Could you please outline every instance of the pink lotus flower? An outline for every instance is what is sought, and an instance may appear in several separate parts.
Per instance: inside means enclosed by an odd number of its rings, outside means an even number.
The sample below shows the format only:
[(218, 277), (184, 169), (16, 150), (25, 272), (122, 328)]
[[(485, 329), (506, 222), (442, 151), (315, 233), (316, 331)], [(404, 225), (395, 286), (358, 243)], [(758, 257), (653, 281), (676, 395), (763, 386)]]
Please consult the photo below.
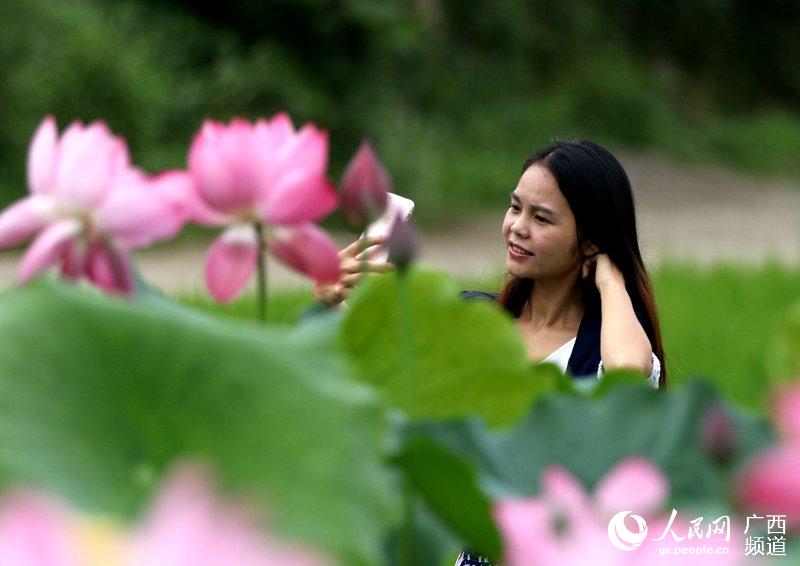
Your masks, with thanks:
[(772, 413), (775, 425), (781, 437), (785, 442), (795, 444), (800, 443), (800, 382), (796, 382), (776, 388), (772, 396)]
[(259, 530), (245, 509), (220, 500), (214, 493), (210, 476), (200, 469), (185, 467), (175, 472), (166, 482), (143, 523), (131, 540), (130, 549), (131, 564), (139, 566), (213, 566), (224, 564), (235, 566), (323, 566), (331, 563), (315, 552), (276, 539)]
[(24, 492), (15, 492), (6, 496), (0, 507), (0, 562), (5, 566), (78, 566), (82, 564), (79, 549), (70, 530), (68, 513), (54, 502), (36, 494)]
[(559, 564), (619, 564), (625, 554), (611, 545), (607, 532), (608, 521), (616, 513), (625, 510), (650, 518), (665, 503), (668, 493), (668, 484), (663, 474), (648, 461), (642, 458), (631, 458), (618, 464), (599, 482), (593, 498), (588, 496), (578, 481), (565, 469), (555, 466), (548, 467), (542, 474), (542, 493), (539, 498), (502, 500), (496, 503), (494, 513), (504, 544), (506, 566), (529, 566)]
[(284, 542), (258, 528), (256, 522), (243, 508), (224, 501), (214, 491), (211, 476), (199, 468), (184, 466), (170, 475), (156, 497), (154, 504), (136, 529), (127, 529), (121, 524), (89, 515), (75, 513), (48, 498), (32, 492), (13, 492), (0, 500), (0, 563), (4, 566), (162, 566), (329, 566), (332, 562), (318, 553), (296, 544)]
[(296, 132), (288, 115), (281, 112), (269, 121), (259, 120), (254, 125), (237, 118), (227, 125), (206, 121), (195, 138), (189, 152), (189, 170), (195, 182), (198, 199), (194, 212), (194, 219), (201, 224), (222, 224), (228, 227), (211, 246), (205, 265), (206, 282), (212, 297), (221, 302), (230, 301), (240, 294), (255, 270), (260, 251), (256, 225), (262, 226), (265, 247), (279, 259), (294, 269), (320, 282), (336, 282), (340, 276), (338, 250), (326, 233), (313, 224), (332, 211), (338, 202), (336, 192), (325, 177), (328, 152), (327, 134), (308, 124)]
[(578, 481), (565, 469), (555, 466), (548, 467), (542, 474), (542, 493), (539, 498), (502, 500), (495, 504), (494, 515), (503, 539), (507, 566), (531, 566), (539, 564), (618, 564), (623, 553), (609, 543), (607, 531), (608, 520), (617, 512), (625, 510), (651, 517), (666, 501), (669, 488), (663, 474), (648, 461), (642, 458), (631, 458), (620, 463), (603, 478), (598, 485), (593, 498), (588, 496)]
[(786, 528), (793, 530), (800, 530), (800, 448), (796, 445), (778, 445), (758, 454), (746, 467), (740, 476), (738, 486), (738, 496), (742, 504), (747, 510), (762, 516), (767, 514), (778, 515), (786, 515)]
[(800, 415), (800, 382), (796, 382), (789, 386), (782, 386), (773, 395), (773, 419), (783, 441), (756, 455), (742, 470), (737, 487), (739, 500), (743, 507), (762, 516), (767, 514), (778, 515), (786, 515), (786, 527), (792, 530), (800, 531)]
[[(697, 555), (677, 552), (665, 558), (664, 549), (681, 551), (683, 546), (719, 545), (728, 547), (729, 554), (703, 556), (702, 564), (737, 564), (742, 559), (739, 542), (733, 538), (736, 532), (742, 532), (738, 524), (730, 524), (731, 542), (725, 542), (724, 537), (700, 539), (687, 537), (692, 524), (684, 516), (676, 514), (671, 523), (661, 511), (670, 491), (665, 476), (645, 458), (633, 457), (619, 463), (600, 480), (592, 496), (588, 495), (578, 481), (565, 469), (555, 466), (548, 467), (542, 474), (542, 492), (537, 498), (501, 500), (495, 504), (494, 514), (505, 548), (504, 566), (581, 565), (633, 566), (663, 564), (697, 564)], [(709, 517), (700, 530), (705, 536), (707, 527), (717, 517)], [(612, 537), (620, 544), (627, 543), (621, 548), (612, 544)], [(672, 530), (684, 540), (679, 540), (669, 535)], [(665, 539), (657, 540), (665, 533)]]
[(182, 174), (177, 172), (151, 179), (132, 166), (125, 142), (111, 133), (103, 122), (95, 122), (87, 126), (74, 121), (59, 138), (54, 118), (46, 117), (33, 135), (28, 157), (28, 182), (31, 195), (13, 204), (0, 215), (0, 248), (16, 246), (37, 233), (36, 238), (23, 256), (18, 273), (18, 282), (23, 284), (53, 265), (60, 264), (62, 275), (73, 280), (84, 276), (107, 291), (133, 292), (134, 278), (128, 250), (149, 245), (154, 241), (174, 236), (184, 224), (183, 206), (174, 187)]
[(343, 176), (341, 191), (341, 209), (347, 222), (355, 231), (360, 232), (364, 230), (366, 226), (381, 216), (384, 212), (388, 203), (388, 195), (392, 188), (389, 176), (369, 142), (364, 141), (349, 163)]

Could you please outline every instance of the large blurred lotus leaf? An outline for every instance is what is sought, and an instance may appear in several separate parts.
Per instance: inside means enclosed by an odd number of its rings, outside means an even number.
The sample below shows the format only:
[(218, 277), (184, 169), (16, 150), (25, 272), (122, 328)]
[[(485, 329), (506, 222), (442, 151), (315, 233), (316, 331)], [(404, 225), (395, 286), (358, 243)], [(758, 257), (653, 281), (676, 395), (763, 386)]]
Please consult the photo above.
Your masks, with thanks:
[[(719, 395), (704, 381), (691, 380), (679, 390), (667, 394), (627, 383), (620, 384), (607, 390), (603, 397), (593, 398), (561, 394), (548, 395), (540, 400), (524, 419), (508, 430), (497, 432), (489, 430), (476, 419), (446, 422), (416, 422), (408, 425), (407, 435), (415, 436), (421, 434), (473, 463), (480, 472), (484, 489), (494, 497), (505, 495), (527, 495), (537, 492), (540, 474), (547, 464), (557, 464), (567, 468), (587, 486), (593, 486), (620, 460), (630, 456), (646, 456), (669, 476), (674, 501), (688, 502), (722, 499), (726, 494), (726, 470), (715, 465), (705, 453), (701, 436), (702, 424), (710, 407), (721, 402)], [(735, 467), (774, 438), (769, 425), (763, 418), (728, 406), (739, 440), (739, 447), (731, 465)]]
[(213, 464), (228, 486), (257, 495), (281, 531), (334, 551), (348, 564), (371, 564), (380, 560), (382, 540), (397, 512), (381, 459), (388, 430), (373, 391), (344, 377), (344, 363), (331, 354), (330, 337), (337, 327), (327, 319), (311, 321), (294, 330), (288, 327), (261, 327), (209, 317), (154, 296), (137, 302), (108, 298), (92, 290), (44, 281), (0, 295), (0, 475), (5, 483), (24, 483), (51, 489), (85, 509), (129, 516), (146, 499), (165, 468), (178, 457), (200, 458)]
[(430, 511), (471, 549), (479, 549), (482, 554), (495, 558), (500, 556), (500, 539), (492, 518), (490, 501), (477, 484), (475, 467), (463, 458), (447, 450), (423, 436), (418, 436), (406, 440), (400, 453), (395, 456), (394, 461), (403, 470), (406, 480), (414, 490), (420, 494)]
[(392, 273), (369, 279), (354, 294), (341, 327), (340, 337), (359, 378), (377, 387), (389, 405), (401, 409), (414, 418), (446, 418), (477, 414), (493, 425), (507, 424), (516, 420), (541, 393), (553, 389), (561, 373), (554, 365), (533, 365), (527, 360), (523, 344), (510, 318), (490, 304), (463, 300), (448, 277), (442, 274), (412, 269), (404, 275)]

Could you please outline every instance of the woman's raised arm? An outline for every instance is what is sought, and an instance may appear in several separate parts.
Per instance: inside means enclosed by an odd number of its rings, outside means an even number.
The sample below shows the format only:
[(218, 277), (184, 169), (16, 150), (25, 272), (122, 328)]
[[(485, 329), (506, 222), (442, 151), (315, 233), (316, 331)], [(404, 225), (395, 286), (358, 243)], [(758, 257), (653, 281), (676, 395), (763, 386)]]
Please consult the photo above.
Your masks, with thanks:
[(623, 275), (606, 254), (598, 254), (594, 259), (596, 263), (595, 282), (600, 293), (602, 314), (601, 335), (601, 353), (602, 365), (605, 371), (617, 368), (628, 368), (640, 371), (646, 375), (650, 375), (652, 371), (652, 348), (650, 341), (635, 312), (629, 295), (626, 288)]

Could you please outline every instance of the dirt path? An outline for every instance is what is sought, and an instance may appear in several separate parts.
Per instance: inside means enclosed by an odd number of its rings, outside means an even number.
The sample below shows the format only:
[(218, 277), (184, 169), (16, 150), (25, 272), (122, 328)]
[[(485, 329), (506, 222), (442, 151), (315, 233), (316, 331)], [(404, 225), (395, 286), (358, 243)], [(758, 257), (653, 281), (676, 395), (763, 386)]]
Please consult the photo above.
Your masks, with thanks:
[[(659, 158), (635, 154), (621, 154), (621, 160), (629, 174), (634, 187), (641, 245), (647, 264), (654, 267), (666, 259), (679, 259), (704, 264), (727, 260), (756, 266), (771, 258), (794, 266), (800, 261), (800, 183), (756, 180), (724, 169), (679, 166)], [(467, 219), (445, 230), (425, 232), (419, 263), (462, 277), (480, 277), (503, 273), (504, 248), (500, 234), (500, 223), (505, 210), (503, 197), (499, 197), (499, 209)], [(137, 253), (137, 260), (143, 274), (156, 285), (170, 291), (201, 292), (204, 246), (195, 243), (169, 245)], [(309, 283), (273, 262), (270, 267), (272, 288), (309, 287)], [(12, 283), (19, 254), (15, 252), (0, 252), (0, 288)], [(335, 239), (343, 245), (352, 239), (348, 234), (334, 234)]]

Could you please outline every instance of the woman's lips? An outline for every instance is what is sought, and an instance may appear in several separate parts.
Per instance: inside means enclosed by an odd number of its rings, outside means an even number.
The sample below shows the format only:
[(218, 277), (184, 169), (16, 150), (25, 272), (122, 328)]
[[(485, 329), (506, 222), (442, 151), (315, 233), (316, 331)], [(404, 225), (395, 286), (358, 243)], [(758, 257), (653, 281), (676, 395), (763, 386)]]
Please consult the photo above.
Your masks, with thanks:
[(508, 247), (509, 253), (512, 257), (520, 259), (531, 257), (534, 255), (530, 253), (509, 242)]

